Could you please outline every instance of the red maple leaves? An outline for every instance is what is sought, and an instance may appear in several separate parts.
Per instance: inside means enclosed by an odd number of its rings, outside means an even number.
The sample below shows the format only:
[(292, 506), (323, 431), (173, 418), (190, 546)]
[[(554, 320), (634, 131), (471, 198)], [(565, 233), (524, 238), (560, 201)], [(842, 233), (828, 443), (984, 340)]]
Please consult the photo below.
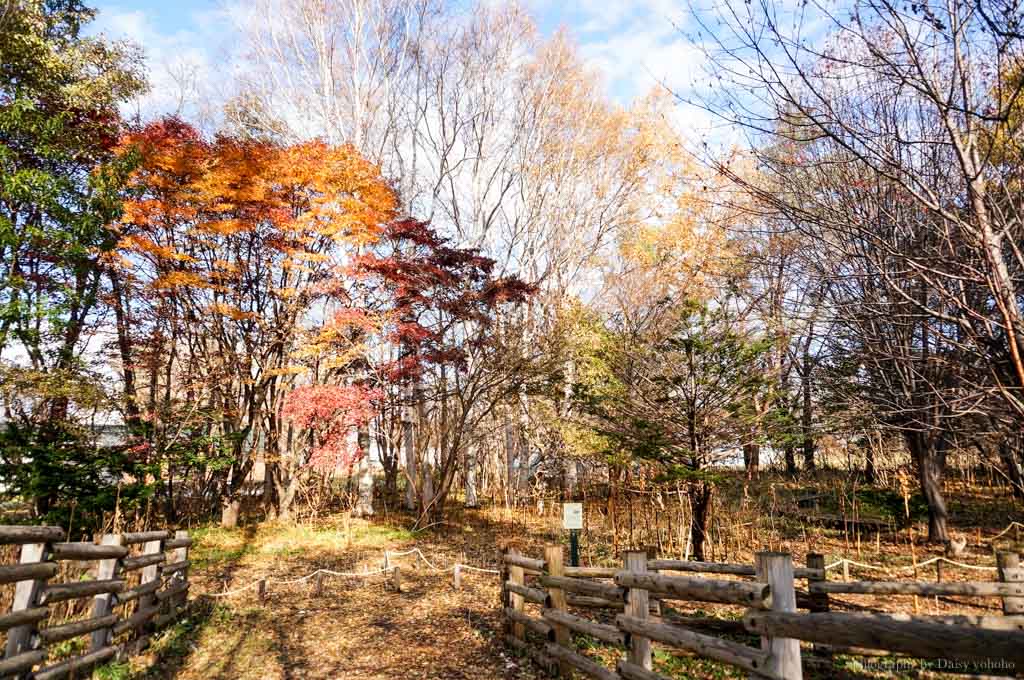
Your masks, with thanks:
[(358, 460), (365, 454), (352, 439), (351, 434), (355, 428), (364, 427), (376, 413), (376, 405), (383, 397), (382, 390), (355, 384), (351, 385), (309, 385), (296, 388), (285, 399), (282, 406), (282, 417), (300, 427), (312, 432), (316, 442), (311, 450), (308, 464), (314, 468), (329, 469), (349, 465)]

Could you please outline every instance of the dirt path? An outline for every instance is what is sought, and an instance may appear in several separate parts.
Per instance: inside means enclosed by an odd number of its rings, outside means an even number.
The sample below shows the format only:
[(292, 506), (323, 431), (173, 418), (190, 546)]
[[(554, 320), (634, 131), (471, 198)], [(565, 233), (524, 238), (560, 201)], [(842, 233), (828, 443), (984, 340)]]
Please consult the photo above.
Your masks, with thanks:
[[(194, 555), (194, 610), (189, 617), (159, 638), (148, 655), (139, 660), (125, 677), (188, 680), (264, 679), (269, 680), (392, 680), (434, 679), (445, 680), (533, 679), (536, 671), (505, 653), (499, 641), (501, 633), (496, 605), (499, 595), (496, 575), (467, 574), (460, 591), (453, 590), (451, 574), (434, 574), (414, 565), (414, 556), (401, 557), (402, 592), (393, 592), (382, 575), (365, 578), (325, 577), (321, 597), (314, 596), (312, 580), (297, 584), (269, 584), (267, 601), (261, 604), (254, 589), (226, 598), (209, 598), (202, 595), (238, 588), (262, 578), (285, 580), (302, 576), (322, 567), (338, 571), (360, 571), (379, 568), (384, 549), (400, 550), (412, 544), (409, 538), (386, 527), (360, 525), (351, 539), (339, 528), (310, 529), (262, 527), (258, 530), (199, 532)], [(415, 541), (431, 559), (450, 564), (455, 556), (440, 552), (451, 547)]]

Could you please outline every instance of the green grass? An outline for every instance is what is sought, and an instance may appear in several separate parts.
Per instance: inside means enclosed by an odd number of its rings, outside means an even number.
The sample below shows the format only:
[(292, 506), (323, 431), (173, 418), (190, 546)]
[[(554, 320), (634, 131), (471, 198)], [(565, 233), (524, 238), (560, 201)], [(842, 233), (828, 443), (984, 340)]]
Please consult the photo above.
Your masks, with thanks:
[(744, 671), (713, 661), (701, 658), (676, 655), (657, 648), (653, 653), (654, 670), (669, 677), (712, 679), (743, 679), (747, 677)]
[(339, 522), (335, 525), (316, 527), (301, 525), (265, 524), (255, 528), (226, 529), (214, 526), (200, 527), (191, 532), (195, 542), (190, 557), (197, 569), (203, 569), (236, 562), (250, 556), (297, 556), (314, 551), (320, 553), (340, 553), (348, 550), (350, 546), (374, 549), (381, 549), (401, 543), (414, 541), (416, 537), (414, 533), (406, 529), (374, 524), (354, 524), (348, 530)]

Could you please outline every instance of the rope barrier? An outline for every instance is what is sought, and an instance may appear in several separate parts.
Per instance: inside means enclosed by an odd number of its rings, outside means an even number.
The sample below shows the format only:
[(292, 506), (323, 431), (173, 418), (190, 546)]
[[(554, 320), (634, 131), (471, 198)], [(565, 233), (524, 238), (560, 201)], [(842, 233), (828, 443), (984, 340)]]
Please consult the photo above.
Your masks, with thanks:
[[(324, 568), (320, 568), (305, 576), (285, 580), (273, 578), (260, 579), (242, 587), (219, 593), (206, 593), (210, 597), (219, 598), (241, 593), (258, 586), (261, 581), (266, 585), (290, 585), (307, 581), (319, 574), (324, 574), (337, 577), (358, 578), (390, 573), (397, 567), (390, 566), (366, 572), (339, 572)], [(452, 573), (456, 568), (484, 573), (499, 574), (498, 570), (484, 568), (458, 563), (448, 568), (440, 568), (429, 561), (418, 547), (407, 551), (394, 553), (389, 551), (384, 551), (385, 560), (395, 557), (400, 557), (414, 554), (427, 565), (429, 569), (437, 573)]]
[(973, 565), (951, 560), (943, 556), (938, 556), (914, 565), (909, 565), (898, 567), (886, 567), (878, 565), (871, 565), (844, 558), (830, 564), (825, 565), (824, 569), (827, 571), (845, 564), (872, 570), (885, 572), (900, 571), (911, 571), (916, 570), (937, 562), (943, 562), (963, 568), (984, 571), (997, 571), (996, 567)]
[[(409, 550), (398, 552), (384, 551), (384, 558), (389, 567), (365, 572), (339, 572), (326, 569), (318, 569), (308, 575), (292, 579), (283, 580), (271, 578), (261, 580), (266, 584), (289, 585), (304, 582), (320, 573), (337, 577), (358, 578), (390, 573), (394, 567), (389, 566), (391, 558), (415, 555), (434, 573), (449, 573), (457, 569), (492, 574), (500, 574), (499, 570), (477, 567), (471, 565), (458, 563), (450, 567), (441, 568), (432, 563), (419, 548), (415, 547)], [(938, 556), (917, 564), (900, 567), (889, 567), (867, 564), (844, 558), (824, 566), (825, 571), (846, 565), (877, 571), (885, 572), (915, 570), (940, 561), (962, 568), (983, 571), (997, 571), (996, 567), (972, 565), (952, 560), (942, 556)], [(258, 586), (260, 579), (245, 586), (220, 593), (207, 593), (209, 597), (225, 597), (243, 592)], [(1013, 521), (1001, 532), (988, 541), (993, 542), (1016, 526), (1024, 527), (1020, 522)]]
[(470, 565), (460, 564), (456, 564), (460, 569), (464, 569), (483, 573), (498, 574), (502, 573), (498, 570), (490, 569), (475, 567)]
[(1001, 532), (992, 538), (987, 540), (989, 543), (993, 542), (1008, 532), (1016, 526), (1017, 527), (1024, 528), (1024, 524), (1020, 522), (1016, 521), (1011, 521), (1011, 523)]

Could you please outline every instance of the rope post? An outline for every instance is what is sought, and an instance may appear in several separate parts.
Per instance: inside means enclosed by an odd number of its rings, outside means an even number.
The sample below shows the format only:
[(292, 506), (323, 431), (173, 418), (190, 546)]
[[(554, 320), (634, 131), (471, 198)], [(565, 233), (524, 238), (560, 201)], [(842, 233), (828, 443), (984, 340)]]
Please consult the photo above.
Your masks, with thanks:
[[(825, 559), (824, 555), (820, 553), (811, 552), (806, 555), (806, 565), (808, 569), (813, 569), (820, 570), (822, 574), (821, 578), (814, 576), (808, 578), (808, 585), (827, 580), (827, 573), (825, 569)], [(810, 594), (809, 611), (814, 612), (825, 612), (829, 611), (829, 598), (827, 593), (815, 593), (809, 586)]]
[[(652, 663), (651, 642), (648, 638), (630, 633), (629, 638), (628, 662), (649, 671), (653, 668)], [(626, 615), (637, 619), (646, 620), (649, 616), (649, 594), (647, 590), (636, 588), (629, 588), (627, 592), (625, 610)], [(624, 570), (644, 575), (648, 570), (648, 556), (646, 550), (635, 550), (624, 553)]]
[[(563, 549), (561, 545), (550, 545), (545, 547), (544, 552), (547, 573), (551, 576), (559, 577), (564, 576), (563, 555)], [(563, 589), (549, 586), (546, 607), (564, 612), (567, 611), (567, 602)], [(564, 648), (570, 648), (571, 638), (569, 629), (564, 625), (553, 623), (551, 627), (554, 634), (554, 644)], [(559, 677), (572, 678), (572, 667), (566, 662), (560, 659), (558, 663), (559, 669)]]
[(842, 559), (843, 579), (844, 581), (849, 582), (850, 580), (849, 565), (849, 561), (845, 558)]
[(461, 588), (461, 565), (458, 563), (456, 563), (453, 570), (453, 586), (454, 590), (459, 591)]
[[(771, 591), (771, 611), (796, 613), (796, 601), (792, 560), (790, 554), (775, 552), (761, 552), (756, 554), (756, 581), (769, 584)], [(766, 665), (767, 674), (789, 680), (802, 680), (801, 655), (799, 641), (795, 639), (762, 636), (762, 649), (769, 653)]]
[(392, 568), (391, 576), (391, 580), (393, 589), (397, 593), (401, 593), (401, 575), (400, 568), (396, 566)]
[(313, 596), (318, 598), (322, 596), (323, 590), (323, 572), (318, 570), (314, 578), (313, 585)]
[(258, 582), (257, 591), (258, 595), (258, 599), (261, 604), (265, 604), (266, 600), (266, 579), (261, 578)]
[(390, 565), (389, 556), (389, 552), (385, 549), (383, 557), (383, 568), (385, 572), (389, 570)]
[[(1024, 567), (1020, 567), (1020, 553), (1006, 552), (999, 552), (997, 558), (998, 574), (1000, 581), (1011, 583), (1024, 583)], [(1003, 614), (1009, 616), (1024, 615), (1024, 597), (1018, 596), (1002, 598)]]
[[(94, 596), (93, 601), (93, 611), (92, 616), (97, 619), (105, 617), (112, 613), (114, 606), (113, 594), (108, 593)], [(99, 559), (96, 576), (100, 580), (106, 580), (115, 578), (120, 570), (120, 558)], [(112, 626), (94, 631), (91, 635), (91, 651), (97, 651), (107, 646), (112, 636)], [(107, 534), (102, 537), (101, 545), (123, 546), (124, 542), (122, 534)]]

